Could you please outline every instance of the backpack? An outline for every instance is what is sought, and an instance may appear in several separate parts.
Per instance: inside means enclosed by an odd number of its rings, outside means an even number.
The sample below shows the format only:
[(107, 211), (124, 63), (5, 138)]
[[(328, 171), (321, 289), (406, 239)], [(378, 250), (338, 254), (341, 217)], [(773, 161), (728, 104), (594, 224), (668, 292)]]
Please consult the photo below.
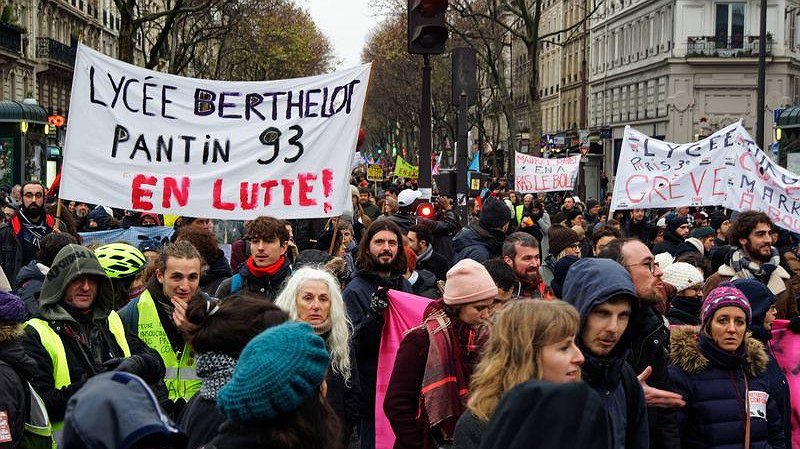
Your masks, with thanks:
[(243, 277), (238, 272), (231, 278), (231, 282), (229, 294), (233, 294), (237, 293), (242, 290), (244, 282)]

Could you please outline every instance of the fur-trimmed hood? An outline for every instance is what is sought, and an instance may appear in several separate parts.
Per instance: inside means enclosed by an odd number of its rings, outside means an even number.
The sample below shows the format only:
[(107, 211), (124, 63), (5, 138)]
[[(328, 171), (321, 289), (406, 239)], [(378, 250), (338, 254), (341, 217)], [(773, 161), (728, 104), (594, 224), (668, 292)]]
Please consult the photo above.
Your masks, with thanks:
[(23, 327), (21, 323), (0, 322), (0, 342), (2, 342), (15, 339), (19, 337), (23, 334)]
[[(711, 367), (711, 362), (700, 352), (698, 336), (701, 328), (697, 326), (678, 326), (671, 329), (670, 348), (670, 354), (671, 362), (689, 375), (694, 375), (705, 371)], [(756, 377), (761, 375), (766, 371), (769, 359), (763, 344), (756, 339), (751, 337), (749, 333), (745, 336), (746, 352), (745, 363), (744, 367), (749, 377)]]

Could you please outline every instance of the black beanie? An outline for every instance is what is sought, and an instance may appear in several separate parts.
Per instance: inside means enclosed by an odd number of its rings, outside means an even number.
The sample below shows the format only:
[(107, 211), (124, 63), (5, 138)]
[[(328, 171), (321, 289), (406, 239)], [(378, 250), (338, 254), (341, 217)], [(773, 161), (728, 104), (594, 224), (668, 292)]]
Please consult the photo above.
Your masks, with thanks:
[(723, 215), (724, 214), (720, 214), (716, 213), (718, 214), (712, 214), (709, 218), (709, 223), (710, 227), (714, 229), (715, 231), (719, 230), (721, 226), (728, 218)]
[(676, 216), (667, 221), (667, 229), (672, 232), (673, 232), (679, 227), (683, 225), (688, 224), (688, 218), (680, 216)]
[(553, 272), (553, 278), (550, 285), (551, 288), (556, 297), (561, 298), (563, 291), (563, 285), (568, 271), (572, 264), (580, 260), (577, 256), (566, 256), (559, 260), (555, 265)]
[(572, 244), (580, 242), (580, 238), (578, 234), (571, 229), (561, 225), (552, 225), (548, 231), (549, 247), (549, 253), (556, 257), (565, 249)]
[(494, 229), (501, 228), (510, 221), (510, 212), (504, 201), (491, 196), (485, 200), (481, 209), (479, 221), (480, 225), (485, 229)]

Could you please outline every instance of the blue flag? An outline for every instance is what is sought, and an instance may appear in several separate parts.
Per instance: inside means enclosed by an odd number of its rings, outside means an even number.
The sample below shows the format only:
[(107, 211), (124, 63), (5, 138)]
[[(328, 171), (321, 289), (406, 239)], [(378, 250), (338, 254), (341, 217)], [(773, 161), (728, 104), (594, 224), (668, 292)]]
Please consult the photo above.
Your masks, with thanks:
[(476, 171), (476, 172), (480, 171), (479, 152), (476, 152), (474, 155), (472, 160), (468, 168), (468, 171)]

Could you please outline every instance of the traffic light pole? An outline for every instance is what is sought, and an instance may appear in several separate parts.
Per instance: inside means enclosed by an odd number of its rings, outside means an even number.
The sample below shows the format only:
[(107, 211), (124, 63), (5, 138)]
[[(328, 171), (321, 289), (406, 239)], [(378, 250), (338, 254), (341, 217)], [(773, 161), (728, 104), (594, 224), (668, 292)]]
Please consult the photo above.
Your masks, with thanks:
[(462, 92), (460, 98), (457, 123), (457, 141), (456, 184), (456, 189), (458, 209), (460, 213), (461, 223), (466, 225), (468, 222), (469, 214), (467, 193), (468, 191), (467, 180), (468, 162), (468, 145), (467, 120), (468, 101), (466, 93)]
[(766, 152), (764, 134), (764, 124), (765, 104), (766, 52), (767, 4), (767, 0), (760, 0), (760, 27), (758, 57), (757, 84), (757, 104), (756, 127), (756, 143), (760, 148)]
[(422, 84), (419, 131), (420, 130), (418, 174), (418, 187), (422, 195), (421, 199), (430, 200), (432, 193), (431, 168), (431, 158), (432, 136), (431, 124), (432, 120), (431, 97), (431, 68), (429, 55), (424, 53), (423, 58), (424, 63), (422, 70)]

